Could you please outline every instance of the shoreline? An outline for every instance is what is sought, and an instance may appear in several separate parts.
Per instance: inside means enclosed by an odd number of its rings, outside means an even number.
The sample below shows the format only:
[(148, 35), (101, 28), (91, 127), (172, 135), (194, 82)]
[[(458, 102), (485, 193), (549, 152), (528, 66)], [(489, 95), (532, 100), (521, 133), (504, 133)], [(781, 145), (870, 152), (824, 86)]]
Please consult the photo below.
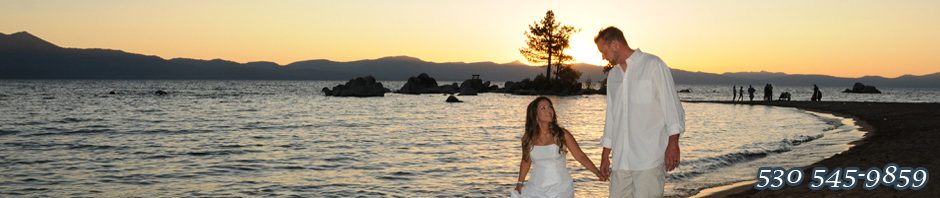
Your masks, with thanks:
[[(717, 101), (684, 101), (682, 102), (752, 105), (761, 105), (798, 108), (796, 109), (830, 114), (853, 119), (865, 134), (862, 139), (849, 143), (854, 145), (847, 150), (802, 168), (805, 176), (811, 167), (822, 166), (830, 168), (857, 166), (862, 167), (882, 167), (888, 163), (897, 163), (902, 166), (921, 167), (937, 170), (940, 166), (940, 157), (935, 150), (940, 150), (940, 146), (931, 140), (940, 140), (940, 122), (935, 121), (940, 117), (940, 103), (896, 103), (874, 102), (837, 102), (779, 101), (767, 102), (763, 101), (745, 102)], [(803, 197), (808, 196), (887, 197), (901, 196), (934, 197), (940, 195), (940, 188), (927, 186), (919, 191), (908, 190), (900, 191), (884, 186), (871, 191), (858, 188), (846, 191), (835, 191), (829, 190), (809, 191), (806, 180), (803, 184), (774, 191), (767, 190), (758, 191), (751, 188), (755, 179), (704, 189), (693, 197)], [(911, 144), (914, 142), (924, 142), (924, 144)]]

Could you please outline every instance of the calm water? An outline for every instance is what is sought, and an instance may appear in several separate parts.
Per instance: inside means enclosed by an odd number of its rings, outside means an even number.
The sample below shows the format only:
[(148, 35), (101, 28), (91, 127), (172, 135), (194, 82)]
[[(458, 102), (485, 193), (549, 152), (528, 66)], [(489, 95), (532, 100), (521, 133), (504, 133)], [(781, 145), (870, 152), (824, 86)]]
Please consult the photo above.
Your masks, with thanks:
[[(523, 129), (524, 107), (535, 97), (492, 94), (460, 97), (465, 103), (447, 104), (443, 95), (410, 95), (388, 94), (383, 98), (345, 98), (323, 97), (319, 89), (339, 83), (326, 81), (0, 81), (0, 165), (0, 196), (84, 196), (88, 197), (165, 196), (282, 196), (329, 197), (382, 196), (405, 197), (506, 197), (517, 177), (519, 154), (518, 140)], [(804, 166), (847, 149), (846, 143), (862, 137), (851, 120), (789, 108), (737, 105), (683, 103), (687, 113), (687, 131), (682, 139), (683, 162), (679, 169), (668, 174), (667, 195), (686, 196), (704, 188), (753, 178), (758, 166)], [(598, 164), (601, 149), (598, 142), (603, 126), (604, 96), (553, 97), (561, 125), (571, 130), (587, 154)], [(607, 183), (598, 181), (569, 156), (568, 168), (572, 171), (578, 197), (607, 196)], [(706, 91), (709, 86), (691, 86), (693, 93), (680, 95), (685, 99), (710, 99), (721, 94)], [(386, 82), (386, 87), (397, 89), (404, 82)], [(917, 93), (936, 96), (936, 91), (912, 90)], [(155, 90), (168, 90), (167, 96), (152, 95)], [(906, 93), (911, 90), (882, 90), (890, 93)], [(834, 92), (825, 97), (839, 97)]]

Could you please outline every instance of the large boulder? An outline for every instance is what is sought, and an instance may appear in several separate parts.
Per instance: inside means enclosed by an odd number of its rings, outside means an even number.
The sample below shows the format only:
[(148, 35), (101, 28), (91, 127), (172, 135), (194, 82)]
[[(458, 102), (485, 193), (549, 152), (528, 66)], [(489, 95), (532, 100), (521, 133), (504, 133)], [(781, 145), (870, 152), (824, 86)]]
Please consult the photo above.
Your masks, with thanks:
[(472, 78), (474, 79), (470, 79), (463, 81), (460, 86), (460, 95), (476, 95), (481, 92), (485, 92), (487, 87), (488, 86), (484, 86), (484, 84), (482, 80), (477, 78)]
[(439, 86), (439, 89), (441, 93), (450, 94), (458, 93), (460, 89), (460, 86), (456, 83), (452, 83), (454, 84), (447, 85), (443, 85)]
[(436, 80), (430, 77), (426, 73), (422, 73), (415, 77), (410, 77), (406, 83), (396, 93), (411, 94), (434, 93), (440, 93), (441, 91)]
[(475, 79), (477, 78), (473, 79), (469, 79), (462, 82), (460, 86), (462, 92), (466, 89), (471, 89), (476, 91), (477, 92), (483, 92), (486, 87), (481, 79)]
[(479, 92), (475, 89), (469, 86), (461, 86), (460, 91), (460, 95), (478, 95)]
[(853, 89), (846, 89), (842, 92), (849, 93), (876, 93), (880, 94), (881, 93), (878, 89), (873, 86), (867, 85), (865, 85), (859, 82), (857, 82), (853, 85)]
[(367, 76), (365, 77), (360, 77), (350, 80), (344, 84), (335, 86), (332, 90), (328, 88), (324, 88), (321, 90), (324, 94), (328, 96), (350, 97), (381, 97), (390, 90), (384, 87), (381, 82), (376, 82), (375, 78), (371, 76)]
[(459, 99), (452, 95), (450, 95), (445, 101), (445, 102), (450, 103), (458, 103), (463, 102), (459, 100)]
[(527, 78), (519, 82), (507, 81), (505, 82), (503, 87), (499, 89), (496, 90), (496, 92), (513, 94), (517, 92), (517, 90), (527, 89), (531, 89), (530, 84), (531, 86), (531, 80)]

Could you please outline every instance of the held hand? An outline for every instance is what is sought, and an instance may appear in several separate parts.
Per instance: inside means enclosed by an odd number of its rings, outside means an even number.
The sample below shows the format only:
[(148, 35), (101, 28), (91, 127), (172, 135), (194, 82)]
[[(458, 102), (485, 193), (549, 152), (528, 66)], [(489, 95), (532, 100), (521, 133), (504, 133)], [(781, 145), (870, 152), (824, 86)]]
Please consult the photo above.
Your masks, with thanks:
[(515, 191), (521, 194), (521, 190), (523, 187), (523, 185), (519, 185), (517, 184), (515, 188)]
[(609, 159), (605, 158), (604, 157), (601, 161), (600, 169), (599, 172), (600, 172), (599, 177), (601, 181), (607, 181), (609, 180), (610, 172), (610, 164)]
[(673, 170), (679, 166), (680, 158), (680, 150), (679, 146), (677, 142), (670, 141), (668, 145), (667, 146), (664, 159), (665, 161), (666, 171), (671, 171)]
[(604, 176), (601, 172), (601, 171), (598, 170), (598, 171), (594, 173), (597, 178), (598, 176), (598, 181), (605, 181), (606, 178)]

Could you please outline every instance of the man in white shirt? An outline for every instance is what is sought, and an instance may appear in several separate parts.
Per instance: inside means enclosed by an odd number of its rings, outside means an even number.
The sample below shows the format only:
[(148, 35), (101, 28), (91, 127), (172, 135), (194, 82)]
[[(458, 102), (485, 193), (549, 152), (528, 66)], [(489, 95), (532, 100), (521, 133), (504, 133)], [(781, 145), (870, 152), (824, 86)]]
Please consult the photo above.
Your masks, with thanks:
[[(604, 131), (601, 140), (603, 148), (601, 166), (602, 176), (610, 180), (610, 197), (663, 197), (666, 171), (671, 171), (679, 165), (680, 153), (678, 140), (681, 133), (685, 130), (684, 111), (679, 100), (669, 68), (659, 57), (629, 47), (621, 31), (613, 26), (600, 31), (594, 41), (605, 59), (615, 66), (607, 73), (607, 102)], [(613, 158), (612, 165), (609, 158)]]

